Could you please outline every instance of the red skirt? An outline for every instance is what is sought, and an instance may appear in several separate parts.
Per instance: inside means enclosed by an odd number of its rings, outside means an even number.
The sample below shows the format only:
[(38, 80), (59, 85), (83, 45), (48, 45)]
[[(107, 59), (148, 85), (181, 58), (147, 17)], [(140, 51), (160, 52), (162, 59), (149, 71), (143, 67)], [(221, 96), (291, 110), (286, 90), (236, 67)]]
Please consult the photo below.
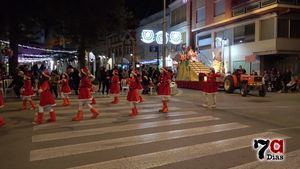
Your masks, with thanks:
[(130, 89), (127, 95), (127, 101), (132, 102), (140, 102), (139, 90), (137, 89)]
[(113, 94), (119, 94), (120, 92), (120, 85), (118, 84), (112, 84), (110, 88), (110, 93)]
[(34, 90), (33, 92), (32, 88), (25, 88), (23, 92), (20, 94), (23, 96), (34, 96)]
[(67, 85), (63, 86), (62, 85), (61, 91), (62, 93), (67, 94), (71, 94), (71, 90), (69, 86)]
[(208, 93), (216, 93), (218, 90), (218, 83), (216, 82), (205, 82), (203, 88), (203, 92)]
[(78, 98), (80, 99), (84, 99), (82, 100), (87, 99), (91, 99), (92, 97), (91, 93), (91, 89), (89, 88), (80, 88), (79, 90), (79, 94)]
[(40, 96), (40, 101), (39, 105), (43, 107), (46, 106), (51, 106), (55, 105), (55, 101), (53, 96), (50, 90), (49, 90), (42, 92)]
[(171, 94), (171, 89), (169, 85), (159, 85), (158, 88), (157, 94), (159, 95), (163, 95), (167, 96)]

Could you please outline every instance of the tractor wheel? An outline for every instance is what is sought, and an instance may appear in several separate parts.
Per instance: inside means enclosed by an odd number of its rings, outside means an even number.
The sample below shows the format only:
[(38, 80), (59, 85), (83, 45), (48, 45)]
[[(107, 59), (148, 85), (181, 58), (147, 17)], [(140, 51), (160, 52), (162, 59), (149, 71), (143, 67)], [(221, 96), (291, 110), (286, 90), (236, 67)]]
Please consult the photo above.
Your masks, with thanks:
[(261, 90), (259, 90), (259, 96), (264, 97), (266, 96), (266, 89), (265, 85), (262, 85)]
[(246, 97), (248, 93), (248, 87), (246, 83), (244, 84), (242, 84), (242, 86), (240, 90), (241, 95), (244, 97)]
[(233, 93), (234, 91), (234, 84), (232, 76), (228, 76), (225, 78), (224, 85), (224, 89), (226, 93)]

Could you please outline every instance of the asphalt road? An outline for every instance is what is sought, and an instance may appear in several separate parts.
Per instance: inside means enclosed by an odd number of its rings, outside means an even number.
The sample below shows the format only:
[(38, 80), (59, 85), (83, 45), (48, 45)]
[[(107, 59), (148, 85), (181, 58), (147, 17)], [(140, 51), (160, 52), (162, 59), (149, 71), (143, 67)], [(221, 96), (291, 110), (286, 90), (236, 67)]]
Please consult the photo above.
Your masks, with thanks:
[[(0, 115), (6, 119), (7, 124), (0, 129), (0, 169), (36, 169), (85, 168), (90, 169), (97, 168), (101, 169), (112, 168), (132, 169), (139, 168), (184, 169), (215, 168), (300, 168), (300, 94), (288, 94), (268, 93), (266, 97), (260, 97), (253, 95), (242, 97), (238, 94), (226, 94), (222, 92), (218, 94), (218, 103), (216, 109), (206, 109), (201, 106), (203, 97), (199, 91), (189, 90), (183, 90), (177, 96), (173, 96), (169, 103), (169, 114), (164, 114), (157, 112), (161, 105), (159, 97), (155, 96), (144, 96), (146, 102), (139, 104), (140, 114), (134, 118), (128, 117), (130, 110), (129, 105), (123, 96), (120, 105), (113, 105), (109, 103), (112, 98), (97, 97), (97, 103), (96, 108), (103, 113), (98, 119), (90, 120), (90, 114), (87, 109), (85, 116), (86, 120), (79, 122), (72, 122), (71, 118), (77, 111), (77, 99), (71, 99), (72, 105), (68, 107), (57, 106), (58, 121), (53, 124), (46, 124), (35, 126), (31, 124), (35, 112), (30, 110), (21, 111), (21, 101), (7, 100), (5, 108), (0, 110)], [(257, 157), (257, 152), (253, 147), (253, 140), (258, 138), (279, 139), (284, 139), (284, 153), (275, 155), (283, 155), (285, 160), (273, 162), (259, 161)], [(59, 106), (62, 100), (57, 100)]]

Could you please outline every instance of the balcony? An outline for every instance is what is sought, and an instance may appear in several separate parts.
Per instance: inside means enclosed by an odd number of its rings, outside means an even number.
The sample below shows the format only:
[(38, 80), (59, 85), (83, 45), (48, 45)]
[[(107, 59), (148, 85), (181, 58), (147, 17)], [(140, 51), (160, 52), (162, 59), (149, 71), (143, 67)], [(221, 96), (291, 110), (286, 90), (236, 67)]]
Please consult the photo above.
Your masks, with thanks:
[(236, 2), (238, 1), (233, 1), (232, 15), (235, 16), (237, 16), (243, 14), (259, 9), (275, 4), (283, 4), (292, 5), (296, 5), (300, 6), (300, 0), (249, 0), (251, 1), (247, 0), (249, 1), (242, 1)]

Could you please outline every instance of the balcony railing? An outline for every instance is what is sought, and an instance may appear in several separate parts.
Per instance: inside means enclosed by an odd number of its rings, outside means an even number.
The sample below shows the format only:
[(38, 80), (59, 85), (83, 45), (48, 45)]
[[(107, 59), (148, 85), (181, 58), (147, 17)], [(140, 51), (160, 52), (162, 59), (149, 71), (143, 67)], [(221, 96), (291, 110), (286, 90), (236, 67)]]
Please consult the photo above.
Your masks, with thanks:
[(233, 16), (237, 16), (243, 14), (256, 10), (262, 8), (275, 4), (284, 4), (295, 5), (299, 5), (300, 7), (300, 0), (262, 0), (255, 2), (251, 3), (247, 3), (247, 4), (241, 6), (235, 7), (232, 10), (232, 14)]

